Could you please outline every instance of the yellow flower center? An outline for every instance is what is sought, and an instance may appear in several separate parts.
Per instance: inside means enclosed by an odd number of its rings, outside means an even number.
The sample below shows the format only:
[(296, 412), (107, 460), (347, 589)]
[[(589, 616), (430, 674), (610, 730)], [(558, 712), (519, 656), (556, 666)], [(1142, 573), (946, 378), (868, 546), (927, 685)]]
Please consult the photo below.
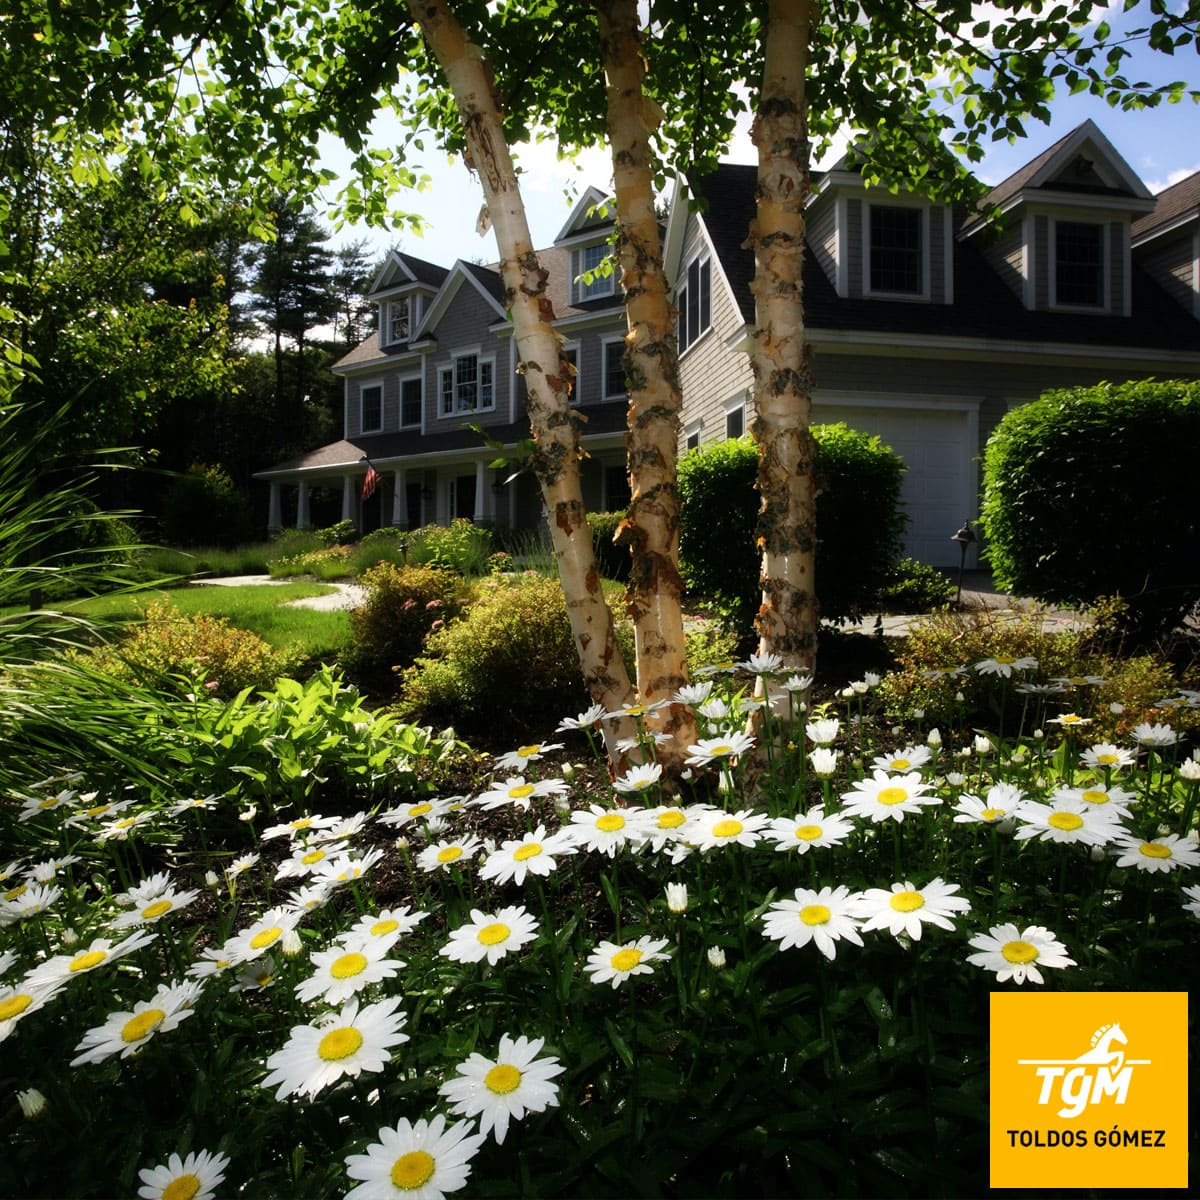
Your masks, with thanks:
[(511, 933), (510, 927), (500, 922), (495, 922), (482, 927), (477, 934), (477, 941), (486, 946), (496, 945), (507, 939)]
[(626, 823), (624, 818), (620, 814), (615, 813), (607, 813), (597, 819), (595, 824), (597, 829), (603, 832), (614, 832), (623, 828)]
[(1083, 800), (1088, 803), (1096, 805), (1102, 805), (1110, 802), (1110, 797), (1107, 792), (1100, 790), (1085, 790), (1081, 794)]
[(519, 847), (514, 853), (513, 857), (515, 861), (522, 862), (526, 861), (543, 853), (543, 846), (539, 843), (528, 843)]
[(257, 949), (262, 949), (270, 945), (280, 937), (282, 936), (283, 931), (281, 927), (274, 926), (263, 930), (252, 936), (249, 943), (252, 948)]
[(85, 810), (85, 815), (90, 817), (100, 815), (107, 811), (112, 807), (111, 803), (105, 803), (91, 807)]
[(372, 936), (382, 936), (392, 932), (399, 928), (399, 922), (393, 919), (386, 919), (375, 922), (371, 927), (369, 931)]
[(669, 809), (659, 814), (657, 824), (658, 828), (663, 829), (672, 829), (680, 827), (685, 823), (686, 817), (684, 813), (678, 809)]
[(432, 805), (428, 803), (423, 803), (410, 807), (408, 815), (411, 817), (416, 817), (424, 815), (428, 813), (432, 810)]
[(988, 821), (994, 821), (999, 819), (1006, 815), (1006, 810), (999, 808), (988, 807), (981, 810), (980, 815), (983, 820)]
[(540, 745), (535, 744), (519, 747), (516, 753), (519, 758), (528, 758), (537, 755), (541, 749)]
[(314, 850), (303, 856), (300, 861), (305, 865), (311, 865), (320, 861), (325, 857), (325, 851), (321, 850)]
[(69, 962), (68, 969), (72, 972), (87, 971), (105, 960), (107, 952), (99, 951), (82, 952)]
[(893, 894), (890, 898), (889, 903), (894, 910), (904, 913), (916, 911), (924, 906), (925, 900), (922, 894), (915, 890), (911, 890)]
[(1147, 857), (1155, 859), (1169, 859), (1171, 856), (1171, 850), (1169, 846), (1158, 842), (1148, 842), (1140, 845), (1139, 850), (1141, 854)]
[(1001, 950), (1002, 956), (1009, 962), (1015, 964), (1026, 964), (1035, 961), (1038, 957), (1039, 952), (1037, 947), (1028, 942), (1021, 940), (1015, 940), (1006, 943)]
[(528, 784), (523, 784), (509, 788), (508, 796), (513, 799), (522, 799), (532, 795), (535, 790), (534, 785)]
[(891, 769), (898, 770), (906, 770), (912, 765), (909, 759), (902, 758), (899, 758), (891, 760), (890, 765)]
[(312, 823), (312, 818), (303, 818), (292, 821), (290, 824), (290, 828), (295, 831), (301, 830), (310, 827)]
[(136, 818), (122, 818), (114, 823), (114, 827), (119, 830), (127, 829), (136, 824)]
[(733, 747), (729, 744), (721, 744), (717, 746), (709, 748), (707, 753), (714, 756), (718, 756), (727, 755), (732, 753)]
[(440, 850), (436, 856), (439, 863), (450, 863), (460, 858), (463, 852), (462, 847), (458, 846), (449, 846)]
[(331, 964), (330, 973), (335, 979), (346, 979), (362, 973), (368, 965), (368, 959), (359, 952), (351, 952), (341, 956)]
[(831, 912), (827, 906), (820, 904), (813, 904), (803, 907), (799, 912), (799, 917), (802, 922), (809, 926), (821, 925), (829, 922), (831, 918)]
[(51, 797), (40, 801), (37, 807), (40, 810), (46, 810), (56, 807), (59, 802), (57, 797)]
[(424, 1150), (416, 1150), (405, 1154), (396, 1160), (391, 1169), (390, 1178), (393, 1186), (402, 1191), (414, 1191), (424, 1186), (433, 1176), (436, 1164), (432, 1156)]
[(164, 1189), (162, 1195), (162, 1200), (192, 1200), (200, 1190), (201, 1182), (197, 1175), (186, 1173), (172, 1180)]
[(165, 1019), (166, 1013), (159, 1009), (150, 1009), (136, 1015), (126, 1022), (121, 1031), (121, 1039), (129, 1045), (147, 1038), (159, 1024)]
[(644, 705), (629, 706), (625, 710), (625, 716), (634, 717), (645, 715), (648, 710)]
[(1119, 755), (1112, 753), (1104, 753), (1096, 755), (1096, 761), (1101, 764), (1106, 765), (1112, 765), (1119, 762)]
[(993, 660), (995, 662), (999, 664), (1010, 664), (1014, 662), (1015, 658), (1011, 656), (1000, 655), (996, 655)]
[(712, 831), (714, 837), (723, 838), (735, 837), (742, 832), (744, 827), (742, 823), (733, 819), (727, 819), (718, 822), (714, 825)]
[(327, 1061), (340, 1061), (355, 1053), (362, 1046), (363, 1038), (358, 1029), (351, 1027), (336, 1028), (324, 1035), (318, 1044), (318, 1054), (321, 1059)]
[(26, 1010), (32, 1002), (32, 996), (24, 993), (18, 993), (0, 1002), (0, 1021), (10, 1020), (18, 1016)]
[(17, 898), (29, 889), (27, 884), (22, 884), (4, 893), (4, 900), (10, 900)]
[(172, 901), (165, 899), (160, 899), (144, 908), (141, 914), (144, 919), (152, 920), (161, 916), (172, 908)]
[(795, 829), (795, 838), (807, 841), (815, 841), (821, 837), (823, 830), (821, 826), (813, 824), (806, 824)]
[(1047, 824), (1062, 831), (1075, 831), (1084, 825), (1084, 819), (1078, 814), (1066, 812), (1054, 812), (1047, 819)]
[(1081, 723), (1083, 719), (1077, 715), (1072, 713), (1073, 714), (1065, 714), (1060, 717), (1060, 724), (1064, 726), (1068, 725)]
[(611, 960), (611, 966), (618, 971), (625, 972), (631, 971), (638, 965), (642, 957), (642, 951), (636, 948), (625, 948), (614, 954)]
[(882, 789), (877, 795), (877, 799), (880, 804), (887, 806), (893, 806), (903, 802), (909, 797), (905, 788), (893, 786)]
[(489, 1070), (484, 1078), (485, 1086), (495, 1094), (504, 1095), (511, 1093), (519, 1086), (522, 1078), (522, 1072), (510, 1064), (498, 1064)]

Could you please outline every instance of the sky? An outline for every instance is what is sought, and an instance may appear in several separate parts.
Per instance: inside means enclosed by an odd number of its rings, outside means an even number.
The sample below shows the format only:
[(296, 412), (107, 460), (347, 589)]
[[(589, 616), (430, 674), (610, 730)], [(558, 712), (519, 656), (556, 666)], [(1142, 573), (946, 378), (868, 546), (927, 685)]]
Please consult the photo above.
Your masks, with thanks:
[[(1200, 106), (1189, 101), (1125, 114), (1093, 96), (1060, 96), (1052, 103), (1050, 125), (1031, 120), (1026, 123), (1027, 137), (1013, 145), (1005, 141), (991, 144), (975, 172), (987, 184), (997, 184), (1086, 119), (1092, 119), (1153, 193), (1200, 169)], [(419, 172), (430, 175), (428, 191), (398, 194), (393, 205), (421, 214), (429, 224), (425, 236), (347, 226), (334, 232), (333, 244), (339, 245), (359, 237), (367, 239), (374, 255), (393, 247), (446, 267), (458, 259), (490, 263), (498, 258), (493, 234), (479, 236), (475, 231), (483, 199), (480, 184), (462, 164), (434, 151), (419, 164)], [(550, 140), (516, 149), (522, 170), (522, 189), (535, 247), (551, 245), (577, 199), (590, 184), (606, 190), (611, 186), (611, 163), (604, 149), (585, 151), (574, 164), (559, 162), (555, 144)], [(1145, 51), (1124, 71), (1128, 76), (1157, 84), (1184, 78), (1192, 87), (1200, 86), (1200, 56), (1191, 53), (1170, 57)], [(724, 158), (729, 162), (754, 163), (756, 154), (748, 136), (750, 116), (745, 115)], [(349, 158), (331, 142), (325, 146), (323, 165), (343, 174)], [(383, 144), (387, 144), (387, 127), (376, 130)]]

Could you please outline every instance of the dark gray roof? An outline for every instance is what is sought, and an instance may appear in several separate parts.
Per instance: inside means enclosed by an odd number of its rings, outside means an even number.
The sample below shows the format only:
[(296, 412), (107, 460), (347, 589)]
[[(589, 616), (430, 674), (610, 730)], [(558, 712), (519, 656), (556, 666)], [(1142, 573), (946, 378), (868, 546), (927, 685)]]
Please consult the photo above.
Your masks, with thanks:
[[(1132, 275), (1132, 315), (1128, 317), (1036, 311), (1029, 311), (993, 270), (971, 242), (954, 242), (954, 304), (944, 305), (840, 297), (810, 250), (804, 264), (803, 287), (806, 326), (811, 330), (846, 330), (903, 335), (957, 336), (1039, 343), (1074, 343), (1196, 350), (1197, 323), (1135, 263)], [(750, 288), (755, 268), (753, 252), (742, 247), (755, 207), (756, 168), (722, 163), (714, 174), (691, 185), (708, 202), (703, 221), (746, 323), (755, 321), (755, 307)]]
[(503, 281), (497, 269), (463, 261), (462, 266), (480, 283), (491, 297), (502, 307), (504, 306), (504, 288)]
[(419, 282), (432, 286), (436, 288), (441, 286), (449, 272), (447, 268), (441, 266), (402, 252), (400, 256)]
[(1153, 211), (1140, 217), (1132, 223), (1131, 235), (1136, 239), (1187, 214), (1200, 215), (1200, 170), (1158, 193), (1155, 198), (1156, 203)]

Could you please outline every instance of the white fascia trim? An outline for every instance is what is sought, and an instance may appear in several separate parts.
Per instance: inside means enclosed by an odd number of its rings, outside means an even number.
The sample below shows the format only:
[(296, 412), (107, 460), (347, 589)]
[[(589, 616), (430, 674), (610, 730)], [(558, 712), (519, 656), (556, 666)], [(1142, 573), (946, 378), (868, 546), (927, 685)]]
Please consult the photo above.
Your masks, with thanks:
[(1085, 142), (1091, 141), (1110, 169), (1115, 172), (1133, 194), (1131, 199), (1142, 201), (1149, 199), (1153, 207), (1153, 197), (1144, 184), (1095, 123), (1089, 118), (1073, 131), (1055, 154), (1030, 180), (1029, 187), (1039, 188), (1079, 151)]
[(812, 403), (835, 404), (851, 407), (865, 407), (972, 412), (978, 412), (983, 402), (983, 397), (957, 395), (942, 397), (932, 396), (928, 393), (895, 393), (890, 391), (885, 394), (860, 390), (849, 390), (814, 388), (812, 395)]
[(616, 304), (608, 308), (573, 315), (555, 320), (552, 324), (554, 329), (565, 330), (573, 330), (611, 322), (615, 317), (620, 317), (624, 325), (625, 308), (623, 304)]
[(663, 245), (663, 264), (668, 286), (672, 288), (678, 275), (681, 255), (689, 212), (688, 205), (689, 191), (686, 179), (682, 174), (677, 174), (673, 182), (667, 222)]
[(556, 240), (554, 244), (555, 248), (575, 248), (595, 244), (611, 245), (614, 224), (595, 226), (585, 231)]
[(347, 380), (357, 374), (366, 373), (390, 368), (393, 364), (403, 360), (389, 356), (382, 356), (346, 366), (330, 366), (330, 372)]
[(1075, 359), (1085, 364), (1099, 360), (1119, 362), (1125, 360), (1154, 364), (1171, 364), (1200, 370), (1200, 352), (1101, 344), (1038, 343), (980, 338), (961, 338), (937, 335), (905, 335), (899, 339), (891, 333), (810, 328), (807, 332), (809, 345), (814, 348), (843, 353), (851, 350), (862, 354), (912, 357), (930, 353), (937, 357), (970, 359), (983, 358), (1008, 362), (1019, 356), (1031, 362)]
[[(704, 247), (688, 258), (685, 266), (689, 268), (692, 262), (707, 256), (719, 275), (732, 311), (736, 314), (740, 314), (740, 306), (708, 230), (704, 213), (696, 214)], [(710, 330), (716, 327), (716, 308), (710, 293)], [(683, 272), (682, 270), (675, 282), (675, 286), (672, 290), (677, 291)]]
[(1025, 308), (1030, 311), (1034, 310), (1036, 303), (1036, 293), (1035, 272), (1037, 267), (1035, 249), (1035, 223), (1031, 214), (1027, 213), (1023, 216), (1021, 232), (1022, 238), (1022, 270), (1023, 276), (1022, 299)]
[(389, 253), (387, 258), (379, 270), (366, 294), (368, 299), (374, 299), (382, 285), (384, 279), (393, 267), (397, 267), (407, 278), (409, 282), (416, 282), (416, 277), (403, 261), (400, 252), (394, 250)]
[(840, 298), (849, 298), (849, 256), (848, 233), (848, 198), (843, 194), (836, 197), (835, 212), (835, 242), (837, 249), (835, 290)]
[(746, 322), (735, 329), (725, 337), (724, 343), (729, 350), (748, 354), (752, 352), (753, 346), (754, 326)]
[(571, 236), (575, 226), (580, 219), (588, 216), (591, 209), (599, 204), (612, 201), (612, 195), (593, 185), (589, 186), (573, 207), (566, 222), (554, 240), (555, 245), (564, 244), (565, 240)]

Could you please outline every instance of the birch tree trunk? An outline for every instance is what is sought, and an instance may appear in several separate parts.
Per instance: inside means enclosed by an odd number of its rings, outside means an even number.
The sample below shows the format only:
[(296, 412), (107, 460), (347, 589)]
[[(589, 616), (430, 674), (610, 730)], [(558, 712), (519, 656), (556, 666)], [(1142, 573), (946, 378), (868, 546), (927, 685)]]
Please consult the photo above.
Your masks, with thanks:
[[(628, 332), (624, 343), (628, 412), (627, 451), (632, 500), (618, 537), (630, 548), (632, 559), (626, 602), (636, 630), (638, 696), (643, 705), (669, 698), (688, 681), (682, 611), (683, 583), (678, 570), (679, 504), (677, 469), (681, 401), (673, 309), (669, 301), (654, 200), (650, 136), (663, 114), (643, 90), (645, 71), (636, 0), (597, 0), (602, 65), (606, 75), (606, 126), (612, 155), (617, 216), (617, 252), (626, 304)], [(673, 704), (657, 727), (672, 738), (658, 747), (659, 760), (667, 769), (678, 768), (698, 733), (689, 708)]]
[[(523, 203), (506, 140), (492, 74), (478, 46), (472, 44), (445, 0), (409, 0), (410, 12), (447, 77), (465, 133), (471, 167), (479, 174), (499, 249), (506, 307), (509, 311), (527, 390), (527, 407), (536, 448), (534, 467), (550, 519), (550, 529), (572, 629), (589, 695), (612, 712), (631, 700), (632, 688), (614, 634), (613, 619), (603, 595), (581, 494), (579, 432), (569, 404), (569, 380), (560, 352), (561, 337), (553, 327), (554, 312), (546, 291), (547, 274), (541, 267), (532, 244)], [(611, 754), (617, 730), (616, 722), (603, 723)]]
[(759, 448), (758, 488), (760, 493), (759, 539), (762, 550), (762, 603), (756, 623), (760, 653), (778, 653), (787, 668), (814, 669), (819, 613), (813, 584), (816, 535), (815, 444), (810, 431), (812, 382), (804, 321), (801, 274), (804, 258), (804, 206), (810, 189), (805, 80), (808, 62), (810, 26), (817, 0), (769, 0), (762, 91), (751, 135), (758, 149), (757, 202), (749, 242), (755, 252), (756, 272), (752, 287), (757, 306), (752, 355), (757, 416), (752, 429)]

